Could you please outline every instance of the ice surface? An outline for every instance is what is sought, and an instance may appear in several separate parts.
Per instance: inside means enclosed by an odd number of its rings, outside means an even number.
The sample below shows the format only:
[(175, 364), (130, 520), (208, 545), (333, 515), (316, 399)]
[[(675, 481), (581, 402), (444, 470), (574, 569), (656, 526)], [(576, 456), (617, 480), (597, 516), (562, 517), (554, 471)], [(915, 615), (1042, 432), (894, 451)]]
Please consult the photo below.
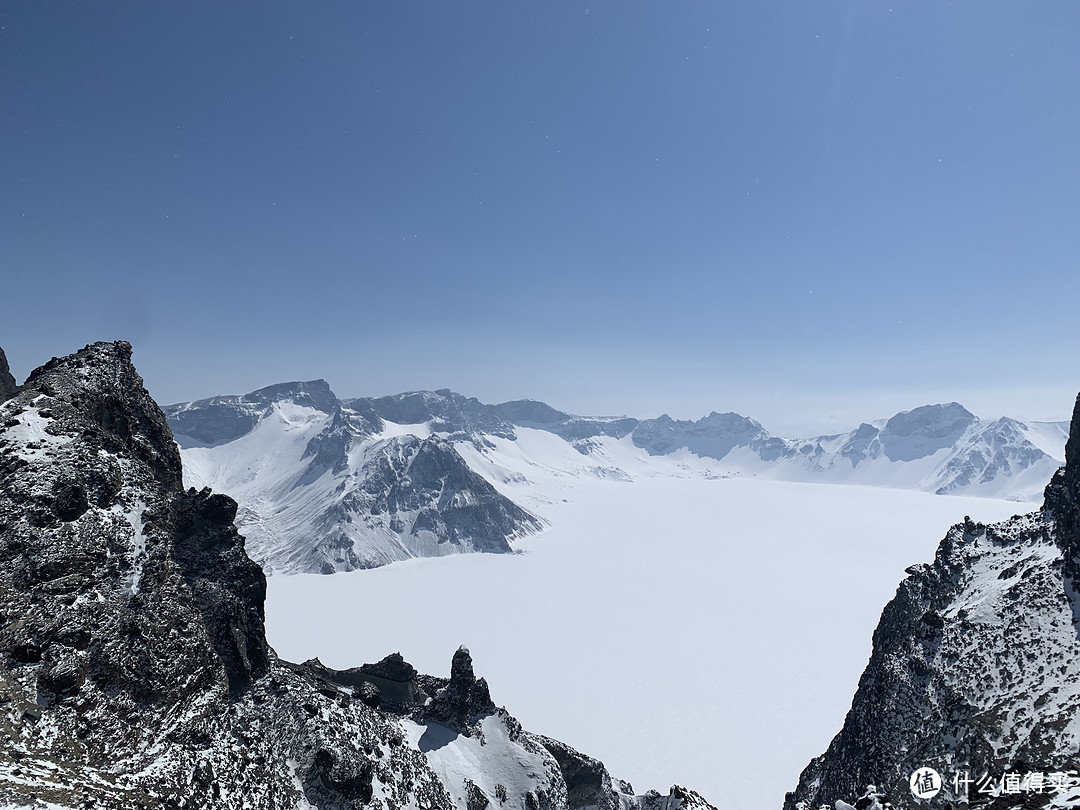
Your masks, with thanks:
[[(519, 542), (525, 555), (474, 555), (410, 561), (364, 572), (270, 577), (267, 605), (268, 639), (286, 659), (303, 660), (317, 655), (330, 666), (351, 667), (398, 650), (420, 670), (445, 675), (453, 653), (462, 642), (470, 647), (478, 675), (488, 678), (494, 698), (533, 731), (549, 734), (603, 760), (615, 775), (630, 780), (639, 791), (678, 783), (692, 787), (726, 810), (778, 807), (808, 761), (824, 750), (841, 725), (869, 655), (872, 631), (908, 565), (930, 560), (947, 527), (965, 516), (991, 523), (1020, 510), (1010, 502), (870, 487), (794, 483), (740, 477), (707, 479), (708, 467), (665, 457), (674, 474), (686, 463), (686, 478), (644, 475), (635, 450), (610, 439), (604, 459), (587, 458), (557, 439), (522, 430), (518, 443), (495, 441), (496, 451), (473, 460), (505, 491), (549, 493), (528, 503), (553, 524), (548, 533)], [(634, 480), (617, 483), (573, 475), (565, 468), (574, 464), (619, 467)]]

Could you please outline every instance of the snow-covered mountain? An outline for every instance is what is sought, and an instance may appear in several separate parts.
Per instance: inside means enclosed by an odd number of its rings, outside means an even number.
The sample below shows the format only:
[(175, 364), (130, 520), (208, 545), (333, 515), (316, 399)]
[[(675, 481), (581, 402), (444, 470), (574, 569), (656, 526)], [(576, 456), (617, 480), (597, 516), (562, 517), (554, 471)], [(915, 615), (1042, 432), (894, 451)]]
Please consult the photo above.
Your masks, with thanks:
[[(541, 521), (502, 495), (467, 466), (455, 448), (451, 436), (498, 434), (506, 430), (499, 418), (473, 418), (476, 410), (441, 395), (431, 400), (444, 410), (433, 411), (420, 395), (340, 403), (324, 381), (276, 385), (239, 397), (222, 397), (170, 407), (166, 411), (185, 460), (185, 481), (196, 488), (206, 486), (231, 494), (241, 504), (237, 519), (252, 554), (268, 570), (333, 572), (375, 566), (415, 556), (436, 556), (464, 551), (509, 552), (511, 539), (542, 528)], [(424, 420), (408, 430), (381, 415)]]
[(488, 405), (445, 389), (373, 398), (337, 399), (325, 381), (283, 383), (241, 396), (226, 396), (170, 406), (164, 409), (183, 454), (187, 484), (227, 492), (241, 504), (238, 520), (253, 555), (268, 571), (325, 573), (375, 566), (406, 558), (472, 551), (508, 552), (513, 540), (543, 528), (543, 504), (572, 495), (575, 479), (628, 480), (645, 476), (758, 476), (794, 481), (872, 485), (1023, 500), (1035, 498), (1060, 464), (1067, 423), (1023, 423), (1006, 417), (984, 422), (956, 403), (925, 406), (837, 435), (792, 439), (771, 436), (758, 422), (735, 413), (712, 413), (698, 421), (573, 416), (538, 401), (524, 400)]
[(713, 414), (695, 422), (675, 421), (667, 417), (641, 422), (631, 435), (634, 444), (657, 456), (682, 447), (699, 456), (722, 460), (733, 470), (787, 480), (891, 486), (934, 492), (1032, 500), (1040, 496), (1042, 487), (1060, 464), (1068, 423), (1023, 423), (1010, 418), (982, 421), (957, 403), (923, 406), (878, 422), (864, 423), (848, 433), (803, 439), (788, 439), (771, 436), (757, 421), (733, 413)]
[[(180, 455), (163, 416), (131, 364), (129, 343), (98, 343), (35, 370), (19, 389), (0, 391), (0, 736), (0, 807), (62, 810), (160, 808), (283, 810), (482, 810), (487, 807), (550, 810), (712, 810), (702, 796), (683, 788), (637, 795), (598, 761), (548, 737), (532, 734), (493, 701), (486, 680), (476, 677), (469, 651), (462, 646), (453, 656), (449, 678), (423, 675), (394, 653), (375, 663), (337, 671), (312, 660), (297, 665), (278, 659), (264, 633), (265, 576), (246, 554), (235, 525), (236, 503), (224, 495), (183, 488)], [(260, 420), (297, 417), (274, 392), (260, 405), (256, 396), (205, 417), (193, 428), (210, 440), (216, 427), (240, 440), (246, 408)], [(294, 388), (286, 400), (308, 417), (321, 403), (318, 387)]]
[(1000, 796), (998, 807), (1080, 807), (1080, 597), (1074, 585), (1080, 573), (1080, 401), (1078, 397), (1066, 451), (1067, 462), (1046, 488), (1043, 509), (990, 526), (968, 520), (952, 527), (939, 546), (933, 564), (914, 565), (883, 613), (873, 639), (873, 651), (843, 727), (826, 752), (808, 765), (785, 805), (791, 810), (802, 800), (813, 805), (856, 796), (870, 783), (895, 802), (908, 794), (912, 774), (934, 770), (930, 780), (941, 792), (940, 799), (978, 806)]

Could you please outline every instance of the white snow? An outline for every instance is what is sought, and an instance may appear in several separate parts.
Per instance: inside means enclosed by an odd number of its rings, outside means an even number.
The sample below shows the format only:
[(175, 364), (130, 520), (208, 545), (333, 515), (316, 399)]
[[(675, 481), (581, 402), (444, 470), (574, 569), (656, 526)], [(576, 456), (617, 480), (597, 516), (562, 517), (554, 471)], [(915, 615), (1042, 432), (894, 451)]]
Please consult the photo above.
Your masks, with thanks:
[(1029, 441), (1045, 453), (1057, 459), (1063, 459), (1062, 450), (1069, 436), (1070, 422), (1028, 422), (1024, 423), (1028, 429), (1026, 434)]
[(481, 723), (483, 742), (476, 736), (465, 737), (438, 723), (418, 724), (405, 719), (400, 722), (410, 746), (425, 752), (429, 764), (446, 787), (457, 807), (464, 808), (467, 803), (465, 780), (469, 779), (489, 796), (496, 796), (496, 785), (503, 785), (508, 796), (519, 797), (545, 786), (545, 763), (550, 762), (550, 757), (527, 749), (511, 739), (503, 720), (497, 714), (483, 719)]
[(133, 505), (122, 512), (124, 518), (132, 530), (132, 547), (131, 562), (132, 572), (128, 584), (128, 593), (133, 596), (138, 594), (140, 586), (143, 568), (147, 553), (147, 543), (143, 525), (143, 514), (145, 510), (145, 503), (139, 499)]
[(71, 442), (74, 437), (66, 436), (56, 436), (46, 432), (45, 428), (50, 422), (49, 418), (42, 416), (38, 408), (30, 407), (16, 416), (19, 423), (5, 429), (5, 438), (22, 445), (17, 451), (19, 456), (25, 460), (33, 460), (44, 457), (48, 449), (62, 446)]
[(374, 437), (377, 439), (385, 439), (394, 437), (411, 435), (421, 439), (427, 438), (431, 436), (431, 432), (429, 427), (426, 423), (414, 424), (399, 424), (383, 420), (383, 430)]
[[(419, 670), (444, 675), (459, 644), (469, 645), (478, 675), (488, 678), (493, 697), (530, 730), (554, 736), (601, 760), (639, 791), (685, 784), (726, 810), (779, 806), (803, 768), (838, 732), (870, 652), (871, 633), (909, 564), (930, 560), (947, 527), (965, 516), (991, 523), (1020, 510), (1010, 502), (869, 487), (804, 484), (719, 475), (723, 465), (678, 456), (655, 460), (624, 441), (599, 440), (600, 454), (587, 458), (553, 435), (522, 429), (517, 444), (495, 439), (496, 450), (468, 459), (502, 490), (551, 521), (549, 532), (518, 542), (525, 555), (471, 555), (405, 562), (365, 572), (270, 577), (267, 605), (268, 638), (284, 658), (301, 661), (317, 655), (328, 665), (342, 668), (375, 661), (398, 649)], [(621, 469), (629, 480), (615, 483), (583, 470)], [(648, 476), (659, 460), (668, 474)]]
[(254, 430), (227, 444), (227, 452), (221, 447), (189, 447), (183, 437), (177, 438), (183, 449), (184, 482), (186, 486), (200, 488), (206, 486), (232, 497), (240, 504), (238, 519), (246, 538), (248, 553), (256, 559), (264, 559), (274, 550), (288, 544), (293, 531), (324, 512), (332, 502), (323, 488), (295, 487), (308, 464), (302, 457), (309, 441), (329, 424), (331, 416), (321, 411), (285, 400), (275, 403), (271, 413), (260, 421)]

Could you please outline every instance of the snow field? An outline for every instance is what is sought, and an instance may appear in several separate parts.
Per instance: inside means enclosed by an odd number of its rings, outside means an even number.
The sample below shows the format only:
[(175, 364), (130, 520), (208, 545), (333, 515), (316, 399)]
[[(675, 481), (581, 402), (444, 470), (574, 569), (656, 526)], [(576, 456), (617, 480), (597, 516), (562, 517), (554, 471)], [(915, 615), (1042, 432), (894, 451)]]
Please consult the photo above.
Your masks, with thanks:
[[(722, 810), (779, 807), (801, 770), (838, 732), (871, 649), (871, 633), (909, 564), (930, 561), (947, 528), (965, 516), (992, 523), (1026, 507), (1010, 502), (868, 487), (794, 483), (737, 477), (723, 479), (644, 477), (633, 481), (585, 480), (550, 468), (525, 470), (504, 455), (499, 467), (546, 480), (541, 488), (556, 497), (528, 503), (553, 525), (546, 533), (519, 542), (520, 555), (470, 555), (412, 560), (364, 572), (269, 577), (267, 620), (269, 641), (285, 659), (315, 658), (338, 669), (375, 661), (396, 650), (420, 670), (446, 676), (453, 653), (461, 643), (472, 651), (477, 675), (487, 677), (494, 699), (532, 731), (554, 736), (605, 762), (614, 776), (630, 780), (638, 792), (678, 783), (698, 790)], [(499, 488), (516, 488), (511, 476)]]

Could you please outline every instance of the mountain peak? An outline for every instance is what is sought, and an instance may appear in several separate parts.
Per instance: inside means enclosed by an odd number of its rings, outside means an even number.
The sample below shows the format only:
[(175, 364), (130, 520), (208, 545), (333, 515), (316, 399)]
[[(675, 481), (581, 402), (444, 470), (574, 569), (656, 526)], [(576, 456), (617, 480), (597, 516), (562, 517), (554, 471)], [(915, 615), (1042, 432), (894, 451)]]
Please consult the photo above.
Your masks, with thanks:
[(339, 401), (326, 380), (322, 379), (308, 381), (296, 381), (274, 384), (254, 391), (242, 397), (243, 400), (269, 403), (289, 399), (299, 404), (309, 405), (321, 411), (332, 413)]
[(927, 456), (954, 444), (977, 419), (972, 413), (956, 402), (922, 406), (909, 411), (899, 413), (888, 420), (881, 433), (883, 451), (890, 461), (910, 461)]
[(61, 432), (81, 431), (84, 437), (100, 443), (103, 449), (110, 453), (130, 454), (149, 464), (177, 490), (181, 489), (180, 456), (170, 430), (157, 404), (152, 400), (132, 362), (132, 345), (125, 341), (91, 343), (72, 355), (61, 358), (55, 357), (31, 373), (15, 398), (26, 407), (35, 407), (41, 415), (49, 414), (54, 430)]

